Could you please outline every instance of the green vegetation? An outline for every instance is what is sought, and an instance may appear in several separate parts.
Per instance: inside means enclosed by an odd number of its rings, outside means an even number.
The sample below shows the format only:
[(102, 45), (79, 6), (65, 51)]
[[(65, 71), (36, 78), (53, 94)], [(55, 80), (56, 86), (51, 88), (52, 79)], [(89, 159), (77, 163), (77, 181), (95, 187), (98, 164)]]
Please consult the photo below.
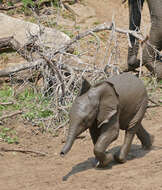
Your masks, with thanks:
[(12, 129), (6, 127), (0, 126), (0, 139), (8, 143), (8, 144), (17, 143), (18, 143), (18, 137), (16, 135), (16, 131)]
[(17, 97), (13, 96), (14, 93), (12, 88), (8, 86), (6, 86), (1, 89), (0, 90), (0, 102), (9, 102), (13, 101), (14, 103), (15, 104), (7, 105), (0, 105), (0, 116), (2, 116), (4, 112), (11, 112), (17, 110), (23, 110), (23, 118), (28, 120), (29, 121), (33, 121), (31, 120), (36, 119), (45, 118), (51, 116), (53, 113), (53, 111), (49, 109), (50, 105), (50, 99), (43, 97), (42, 96), (40, 93), (34, 93), (34, 91), (32, 88), (28, 88), (26, 89), (21, 93), (16, 96)]
[(8, 53), (1, 53), (0, 58), (0, 59), (1, 64), (4, 64), (8, 62), (9, 58), (7, 54)]

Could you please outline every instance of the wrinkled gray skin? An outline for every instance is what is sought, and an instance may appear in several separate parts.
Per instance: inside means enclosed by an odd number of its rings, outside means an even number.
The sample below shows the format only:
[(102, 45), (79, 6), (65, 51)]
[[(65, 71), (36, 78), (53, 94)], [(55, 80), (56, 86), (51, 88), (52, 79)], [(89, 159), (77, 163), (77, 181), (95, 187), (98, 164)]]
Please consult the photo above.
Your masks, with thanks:
[[(162, 0), (147, 0), (148, 5), (150, 14), (151, 22), (151, 27), (148, 42), (154, 46), (157, 50), (161, 51), (162, 49)], [(158, 79), (162, 79), (162, 61), (160, 61), (162, 58), (161, 58), (156, 54), (152, 48), (145, 44), (143, 50), (143, 56), (142, 61), (143, 63), (150, 72), (157, 76)], [(141, 11), (143, 6), (144, 0), (130, 0), (128, 1), (129, 7), (129, 29), (132, 30), (139, 30), (141, 21)], [(133, 70), (138, 67), (139, 67), (141, 61), (137, 59), (137, 56), (139, 44), (138, 43), (133, 36), (130, 35), (130, 39), (132, 47), (131, 49), (129, 46), (128, 53), (128, 70)]]
[(141, 80), (129, 73), (119, 74), (108, 79), (108, 81), (102, 82), (96, 85), (91, 87), (89, 83), (85, 79), (83, 82), (80, 94), (75, 100), (72, 106), (70, 113), (70, 125), (68, 135), (65, 146), (63, 148), (60, 154), (63, 156), (70, 150), (77, 136), (79, 135), (88, 128), (94, 145), (94, 153), (96, 158), (98, 162), (96, 167), (103, 167), (107, 166), (109, 162), (113, 160), (114, 158), (112, 154), (106, 154), (105, 152), (109, 144), (116, 140), (119, 134), (119, 129), (125, 130), (125, 137), (124, 142), (119, 152), (115, 153), (115, 159), (123, 164), (125, 162), (128, 153), (135, 133), (140, 140), (142, 144), (142, 146), (148, 149), (150, 148), (152, 144), (151, 137), (147, 131), (143, 127), (141, 123), (146, 110), (148, 98), (147, 93), (143, 84)]

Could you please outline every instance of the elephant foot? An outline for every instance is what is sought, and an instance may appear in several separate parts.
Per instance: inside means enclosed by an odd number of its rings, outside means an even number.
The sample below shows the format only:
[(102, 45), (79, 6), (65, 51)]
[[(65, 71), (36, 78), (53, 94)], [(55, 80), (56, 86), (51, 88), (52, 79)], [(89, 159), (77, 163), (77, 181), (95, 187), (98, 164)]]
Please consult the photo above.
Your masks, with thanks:
[(106, 159), (103, 161), (98, 161), (96, 165), (96, 168), (103, 168), (108, 166), (108, 164), (114, 160), (114, 158), (113, 154), (109, 153), (110, 154), (106, 154)]
[(120, 151), (116, 153), (115, 152), (114, 159), (119, 163), (125, 163), (127, 160), (125, 156), (121, 155)]
[(142, 148), (145, 150), (150, 150), (154, 142), (154, 137), (155, 139), (154, 135), (150, 135), (149, 143), (148, 141), (146, 144), (142, 144)]

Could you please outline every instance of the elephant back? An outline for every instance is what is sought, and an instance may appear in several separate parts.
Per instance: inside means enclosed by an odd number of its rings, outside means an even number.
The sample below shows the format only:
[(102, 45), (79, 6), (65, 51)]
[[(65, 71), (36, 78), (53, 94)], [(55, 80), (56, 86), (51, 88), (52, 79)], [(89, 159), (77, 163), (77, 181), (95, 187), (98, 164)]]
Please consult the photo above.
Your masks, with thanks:
[(119, 97), (119, 103), (121, 116), (120, 117), (120, 122), (125, 124), (125, 122), (129, 123), (129, 122), (137, 112), (145, 98), (146, 100), (147, 98), (147, 92), (143, 83), (140, 79), (130, 73), (122, 73), (124, 74), (116, 75), (114, 76), (109, 78), (107, 82), (112, 83)]

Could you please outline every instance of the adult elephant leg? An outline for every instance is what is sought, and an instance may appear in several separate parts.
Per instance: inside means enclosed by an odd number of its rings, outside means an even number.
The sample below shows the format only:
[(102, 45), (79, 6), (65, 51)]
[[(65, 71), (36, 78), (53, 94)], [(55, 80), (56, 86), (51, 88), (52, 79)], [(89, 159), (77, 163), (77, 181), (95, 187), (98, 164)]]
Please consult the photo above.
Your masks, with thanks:
[[(162, 6), (162, 1), (158, 0), (160, 1), (152, 2), (154, 1), (148, 1), (149, 8), (151, 16), (151, 27), (150, 32), (149, 43), (158, 50), (161, 51), (162, 49), (162, 10), (161, 12)], [(157, 57), (159, 57), (154, 49), (146, 44), (145, 45), (143, 51), (143, 65), (145, 65), (148, 70), (155, 75), (158, 79), (162, 79), (162, 61)]]
[[(143, 51), (143, 65), (154, 75), (159, 79), (162, 79), (162, 60), (161, 62), (158, 58), (158, 56), (155, 50), (151, 47), (146, 44)], [(157, 42), (159, 41), (159, 39), (155, 39), (155, 43), (153, 40), (150, 40), (150, 44), (152, 44), (156, 49), (160, 51), (161, 49), (162, 51), (162, 49), (159, 44), (161, 42)]]
[[(141, 13), (143, 6), (144, 0), (130, 0), (128, 1), (129, 7), (129, 29), (132, 30), (138, 31), (140, 29), (141, 17)], [(129, 47), (128, 50), (128, 70), (133, 70), (139, 67), (140, 63), (140, 61), (137, 57), (139, 47), (139, 43), (138, 40), (136, 40), (134, 36), (130, 35), (129, 34), (131, 45), (133, 47)]]
[(111, 153), (107, 154), (105, 152), (109, 144), (116, 140), (119, 134), (119, 124), (117, 120), (115, 122), (114, 119), (108, 123), (102, 125), (101, 128), (101, 134), (98, 139), (96, 143), (94, 148), (94, 152), (95, 156), (98, 161), (97, 167), (104, 167), (106, 166), (114, 159), (112, 154)]
[(154, 140), (154, 136), (149, 134), (143, 127), (141, 123), (136, 133), (137, 136), (141, 142), (143, 148), (149, 150), (150, 149), (152, 145)]

